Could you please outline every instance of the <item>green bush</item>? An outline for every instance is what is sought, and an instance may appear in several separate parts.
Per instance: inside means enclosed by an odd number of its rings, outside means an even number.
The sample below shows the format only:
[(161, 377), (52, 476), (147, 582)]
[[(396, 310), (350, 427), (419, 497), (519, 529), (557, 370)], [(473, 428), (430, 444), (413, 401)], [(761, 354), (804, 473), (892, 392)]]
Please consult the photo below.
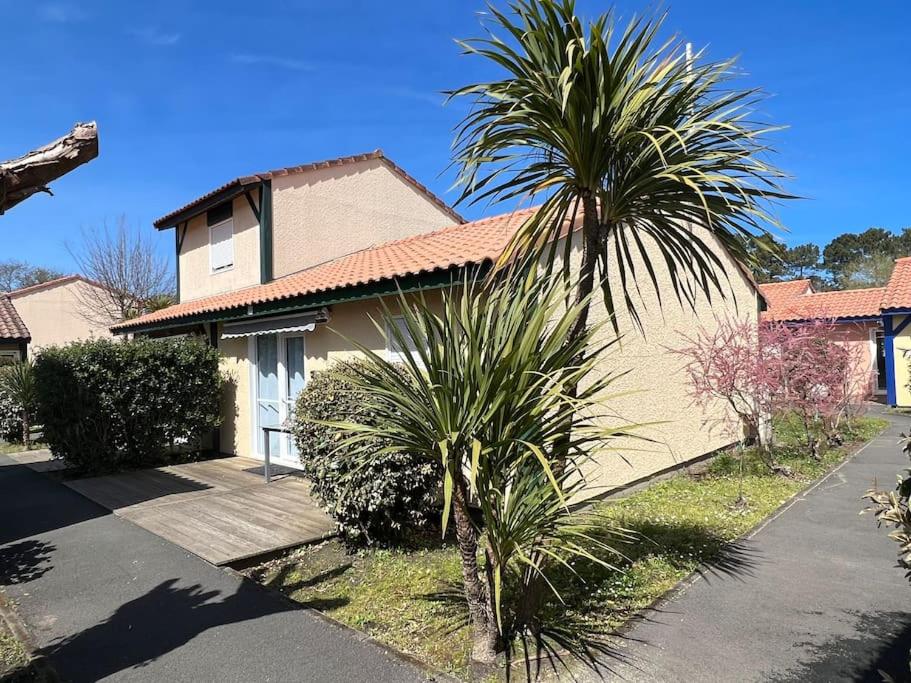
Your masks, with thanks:
[(21, 408), (10, 395), (0, 389), (0, 440), (11, 442), (21, 442), (22, 438), (22, 431)]
[[(336, 521), (339, 531), (349, 542), (375, 544), (400, 539), (404, 530), (425, 525), (433, 512), (441, 479), (441, 469), (410, 455), (398, 453), (374, 458), (368, 465), (358, 468), (348, 459), (332, 453), (340, 439), (337, 430), (313, 421), (351, 421), (363, 424), (370, 422), (370, 416), (358, 392), (351, 388), (341, 374), (341, 364), (312, 375), (306, 387), (298, 396), (291, 427), (305, 475), (312, 481), (314, 493)], [(378, 452), (385, 445), (377, 440), (373, 445)]]
[(157, 465), (178, 446), (185, 451), (199, 448), (202, 440), (219, 424), (219, 395), (221, 387), (218, 352), (198, 340), (185, 338), (165, 340), (142, 339), (130, 341), (95, 340), (42, 350), (35, 363), (35, 375), (38, 393), (38, 420), (43, 426), (44, 437), (55, 456), (83, 473), (97, 473)]

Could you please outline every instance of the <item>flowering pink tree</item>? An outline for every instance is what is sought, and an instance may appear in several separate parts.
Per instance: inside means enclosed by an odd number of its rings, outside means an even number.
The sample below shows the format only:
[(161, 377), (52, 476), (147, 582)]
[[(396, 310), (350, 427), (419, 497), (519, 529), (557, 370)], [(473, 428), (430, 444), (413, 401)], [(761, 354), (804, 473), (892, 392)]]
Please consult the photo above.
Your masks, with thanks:
[(870, 384), (864, 380), (863, 366), (865, 362), (861, 349), (840, 339), (838, 327), (832, 320), (819, 319), (799, 324), (771, 323), (761, 325), (759, 334), (766, 352), (767, 372), (775, 377), (776, 392), (772, 402), (772, 410), (777, 413), (791, 412), (799, 416), (803, 424), (808, 449), (814, 457), (818, 457), (822, 438), (832, 443), (841, 439), (838, 431), (843, 418), (851, 413), (853, 406), (861, 405), (869, 396)]
[(869, 396), (870, 384), (864, 380), (862, 348), (840, 340), (838, 329), (833, 320), (817, 320), (800, 324), (775, 322), (758, 324), (753, 320), (727, 318), (687, 339), (687, 346), (675, 351), (687, 359), (685, 367), (694, 401), (705, 408), (721, 400), (740, 418), (741, 424), (726, 422), (727, 428), (739, 431), (735, 438), (759, 441), (761, 453), (769, 465), (774, 467), (767, 427), (773, 415), (791, 413), (798, 415), (804, 426), (808, 451), (818, 457), (821, 437), (835, 442), (842, 418)]
[(701, 328), (695, 336), (686, 338), (687, 346), (675, 351), (686, 359), (685, 370), (688, 376), (691, 396), (697, 404), (705, 408), (716, 405), (719, 400), (741, 419), (739, 425), (726, 418), (722, 418), (722, 428), (736, 432), (737, 440), (758, 440), (765, 450), (769, 444), (763, 437), (764, 425), (773, 411), (779, 388), (780, 372), (770, 371), (763, 336), (754, 320), (728, 318), (720, 320), (713, 328)]

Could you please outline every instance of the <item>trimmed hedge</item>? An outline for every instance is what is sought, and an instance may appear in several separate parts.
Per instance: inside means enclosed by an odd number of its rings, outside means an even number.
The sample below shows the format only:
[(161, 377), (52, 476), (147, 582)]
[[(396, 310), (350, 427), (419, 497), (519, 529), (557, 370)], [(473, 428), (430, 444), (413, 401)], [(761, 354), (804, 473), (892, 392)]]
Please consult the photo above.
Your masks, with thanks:
[(39, 402), (37, 421), (43, 425), (44, 438), (54, 455), (82, 473), (98, 473), (158, 465), (177, 443), (185, 450), (198, 449), (202, 440), (220, 423), (219, 404), (221, 383), (218, 352), (197, 339), (140, 339), (129, 341), (95, 340), (44, 349), (34, 363)]
[[(322, 372), (313, 373), (303, 391), (299, 394), (290, 427), (300, 454), (300, 459), (304, 473), (313, 484), (313, 492), (336, 521), (340, 534), (350, 542), (372, 544), (398, 540), (407, 529), (423, 526), (433, 515), (442, 474), (440, 467), (406, 454), (390, 454), (378, 456), (359, 470), (341, 454), (333, 452), (340, 438), (337, 430), (312, 421), (354, 421), (367, 424), (370, 416), (357, 392), (350, 387), (343, 375), (344, 364), (337, 364)], [(375, 445), (378, 452), (383, 446), (379, 440)]]

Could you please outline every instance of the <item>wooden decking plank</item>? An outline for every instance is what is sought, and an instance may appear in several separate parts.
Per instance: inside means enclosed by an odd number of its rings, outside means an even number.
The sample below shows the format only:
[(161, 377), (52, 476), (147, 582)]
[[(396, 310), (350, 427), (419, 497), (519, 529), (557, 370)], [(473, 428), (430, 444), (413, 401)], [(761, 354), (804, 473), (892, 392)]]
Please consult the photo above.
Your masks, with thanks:
[(335, 524), (311, 496), (309, 482), (294, 475), (278, 476), (267, 486), (260, 475), (245, 470), (262, 467), (262, 461), (245, 458), (230, 457), (67, 482), (71, 488), (153, 533), (215, 564), (222, 564), (327, 537), (335, 531)]
[(264, 515), (251, 511), (248, 502), (232, 499), (226, 496), (218, 500), (219, 505), (233, 510), (238, 514), (244, 514), (245, 509), (252, 522), (265, 529), (281, 530), (293, 534), (304, 534), (308, 536), (302, 542), (309, 540), (309, 536), (314, 534), (322, 536), (334, 529), (334, 523), (327, 515), (320, 513), (318, 517), (313, 515), (312, 511), (301, 509), (289, 511), (286, 517), (280, 518), (270, 514)]

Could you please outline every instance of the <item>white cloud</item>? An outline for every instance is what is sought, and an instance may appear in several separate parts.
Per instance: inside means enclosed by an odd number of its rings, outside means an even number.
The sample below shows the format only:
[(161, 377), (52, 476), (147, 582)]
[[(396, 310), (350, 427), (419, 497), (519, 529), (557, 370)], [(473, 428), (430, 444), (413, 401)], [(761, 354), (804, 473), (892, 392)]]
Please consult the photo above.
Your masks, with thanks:
[(316, 69), (315, 64), (301, 60), (273, 55), (261, 54), (242, 53), (231, 55), (231, 61), (238, 64), (253, 65), (261, 65), (299, 71), (312, 71)]
[(163, 31), (156, 27), (149, 26), (141, 28), (128, 30), (130, 34), (140, 39), (147, 44), (155, 46), (169, 46), (174, 45), (181, 39), (181, 34), (176, 32), (169, 32)]

